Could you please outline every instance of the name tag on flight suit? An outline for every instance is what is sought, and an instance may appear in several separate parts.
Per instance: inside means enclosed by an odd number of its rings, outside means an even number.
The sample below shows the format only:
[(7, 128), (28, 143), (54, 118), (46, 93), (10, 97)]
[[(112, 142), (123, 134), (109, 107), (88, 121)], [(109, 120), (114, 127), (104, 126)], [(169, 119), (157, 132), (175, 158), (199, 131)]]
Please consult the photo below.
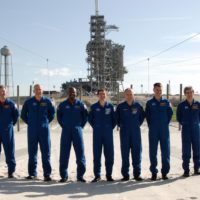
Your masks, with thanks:
[(39, 106), (43, 107), (47, 106), (47, 103), (43, 102), (39, 104), (41, 105)]
[(105, 110), (105, 114), (108, 115), (111, 113), (111, 109), (110, 108), (106, 108)]
[(132, 114), (136, 114), (137, 112), (137, 108), (132, 108)]

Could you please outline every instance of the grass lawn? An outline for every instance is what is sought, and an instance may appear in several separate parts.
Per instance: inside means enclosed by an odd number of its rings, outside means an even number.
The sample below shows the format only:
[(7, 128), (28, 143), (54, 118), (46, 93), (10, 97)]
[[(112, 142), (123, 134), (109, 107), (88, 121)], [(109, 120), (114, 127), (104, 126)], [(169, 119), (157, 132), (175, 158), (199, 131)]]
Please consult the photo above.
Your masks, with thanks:
[(173, 111), (172, 122), (176, 122), (176, 113), (177, 107), (173, 107)]

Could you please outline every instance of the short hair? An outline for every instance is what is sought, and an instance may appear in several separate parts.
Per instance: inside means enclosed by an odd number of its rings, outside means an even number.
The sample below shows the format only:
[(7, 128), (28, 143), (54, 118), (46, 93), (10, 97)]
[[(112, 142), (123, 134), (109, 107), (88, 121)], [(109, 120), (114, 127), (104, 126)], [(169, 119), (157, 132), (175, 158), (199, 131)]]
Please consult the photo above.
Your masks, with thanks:
[(101, 88), (97, 90), (97, 94), (98, 96), (100, 92), (106, 92), (106, 89), (102, 88)]
[(6, 87), (4, 85), (0, 85), (0, 89), (6, 89)]
[(131, 88), (126, 88), (124, 91), (124, 93), (128, 91), (131, 91), (133, 94), (133, 89)]
[(185, 95), (187, 91), (190, 90), (193, 92), (194, 92), (194, 90), (192, 86), (186, 86), (184, 89), (184, 93)]
[(41, 88), (41, 85), (37, 83), (38, 84), (35, 84), (33, 88), (35, 89), (36, 87), (40, 86)]
[(156, 87), (162, 87), (162, 84), (159, 82), (155, 83), (154, 83), (153, 87), (154, 85), (154, 89)]
[(77, 92), (77, 89), (74, 87), (71, 86), (67, 88), (67, 92), (68, 94), (70, 90), (75, 90), (73, 91)]

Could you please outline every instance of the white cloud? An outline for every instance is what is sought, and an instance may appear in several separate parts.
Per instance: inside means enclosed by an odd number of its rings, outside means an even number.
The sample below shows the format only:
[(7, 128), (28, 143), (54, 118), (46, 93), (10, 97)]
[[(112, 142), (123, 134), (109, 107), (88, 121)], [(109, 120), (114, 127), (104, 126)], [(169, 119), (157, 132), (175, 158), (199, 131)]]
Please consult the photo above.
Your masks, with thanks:
[[(168, 35), (168, 36), (164, 36), (162, 37), (163, 40), (173, 41), (173, 42), (180, 42), (187, 39), (187, 38), (193, 37), (194, 35), (195, 37), (190, 40), (191, 42), (200, 42), (200, 34), (199, 35), (197, 35), (198, 33), (191, 33), (191, 34), (187, 34), (187, 35)], [(197, 36), (195, 36), (196, 34)], [(189, 41), (188, 42), (189, 42)]]
[(167, 55), (161, 57), (157, 57), (150, 60), (149, 65), (149, 75), (148, 72), (148, 64), (147, 60), (136, 65), (131, 65), (131, 63), (137, 63), (137, 61), (141, 60), (145, 57), (140, 56), (136, 57), (137, 56), (132, 56), (132, 62), (130, 55), (126, 62), (129, 73), (125, 75), (125, 80), (124, 84), (127, 85), (133, 84), (134, 88), (137, 92), (141, 92), (141, 83), (144, 87), (144, 91), (148, 91), (148, 77), (150, 80), (150, 93), (152, 90), (152, 86), (154, 82), (162, 82), (165, 86), (170, 79), (172, 86), (172, 93), (179, 93), (179, 84), (181, 83), (185, 85), (193, 85), (196, 91), (200, 91), (199, 81), (200, 67), (200, 52), (181, 51), (181, 52), (177, 51), (173, 51), (173, 54)]
[(51, 76), (49, 77), (58, 76), (63, 76), (61, 77), (66, 76), (72, 75), (72, 73), (69, 69), (69, 68), (64, 67), (62, 68), (57, 68), (51, 69), (43, 68), (39, 70), (38, 74), (40, 74), (42, 76)]
[(190, 16), (186, 17), (161, 17), (155, 18), (157, 17), (153, 18), (139, 18), (129, 20), (132, 22), (155, 22), (159, 21), (157, 22), (164, 21), (179, 21), (192, 20), (192, 17), (188, 17)]
[(200, 42), (200, 34), (198, 35), (197, 34), (199, 33), (193, 33), (188, 37), (191, 37), (197, 35), (197, 36), (192, 39), (192, 41), (196, 42)]
[(35, 24), (31, 24), (35, 27), (40, 28), (55, 32), (60, 32), (61, 30), (62, 29), (55, 26), (48, 25), (39, 23), (33, 23)]

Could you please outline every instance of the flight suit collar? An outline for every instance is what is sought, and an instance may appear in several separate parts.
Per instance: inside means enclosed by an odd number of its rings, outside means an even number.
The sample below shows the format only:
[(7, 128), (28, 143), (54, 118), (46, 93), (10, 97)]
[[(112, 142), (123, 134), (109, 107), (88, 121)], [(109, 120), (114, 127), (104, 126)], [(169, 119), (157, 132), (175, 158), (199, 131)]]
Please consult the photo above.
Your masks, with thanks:
[(106, 101), (103, 107), (102, 106), (98, 100), (98, 106), (102, 108), (104, 108), (108, 105), (108, 102)]
[(37, 100), (35, 96), (34, 95), (34, 100), (37, 102), (40, 102), (44, 100), (44, 99), (43, 95), (40, 100), (40, 101)]
[(188, 106), (191, 106), (195, 103), (196, 103), (196, 100), (193, 99), (192, 104), (190, 105), (188, 101), (186, 99), (185, 102)]
[(163, 100), (163, 96), (162, 95), (159, 102), (155, 97), (154, 95), (153, 100), (159, 103)]
[(66, 99), (67, 104), (71, 105), (76, 105), (78, 101), (79, 100), (75, 99), (74, 104), (72, 104), (69, 100), (68, 98), (67, 101)]
[(2, 101), (0, 101), (0, 105), (4, 105), (7, 104), (8, 100), (7, 99), (7, 97), (4, 102)]
[(135, 103), (135, 102), (134, 100), (130, 106), (126, 100), (125, 103), (128, 107), (132, 107)]

